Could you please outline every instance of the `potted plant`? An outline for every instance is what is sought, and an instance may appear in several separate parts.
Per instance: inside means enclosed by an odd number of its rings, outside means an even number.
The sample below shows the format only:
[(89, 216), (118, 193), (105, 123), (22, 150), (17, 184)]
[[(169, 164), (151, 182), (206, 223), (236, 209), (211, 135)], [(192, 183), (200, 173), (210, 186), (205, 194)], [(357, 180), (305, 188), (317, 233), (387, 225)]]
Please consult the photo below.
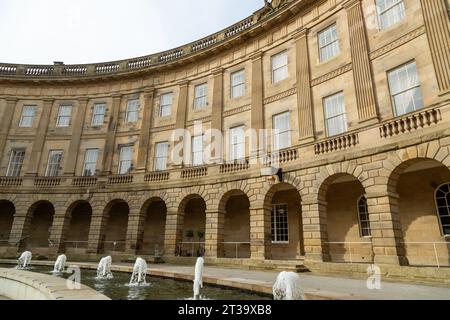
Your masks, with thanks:
[(194, 231), (192, 230), (187, 230), (186, 232), (186, 236), (189, 240), (193, 240), (192, 239), (194, 236)]

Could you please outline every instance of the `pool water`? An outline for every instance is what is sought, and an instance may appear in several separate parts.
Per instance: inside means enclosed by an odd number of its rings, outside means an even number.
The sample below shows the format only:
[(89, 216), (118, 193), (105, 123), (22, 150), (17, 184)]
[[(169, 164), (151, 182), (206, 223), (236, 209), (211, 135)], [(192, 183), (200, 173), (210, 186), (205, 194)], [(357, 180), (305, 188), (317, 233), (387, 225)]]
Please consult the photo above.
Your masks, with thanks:
[[(175, 300), (192, 299), (193, 294), (192, 281), (184, 281), (147, 276), (146, 280), (148, 284), (147, 286), (133, 287), (127, 286), (130, 280), (131, 274), (118, 272), (113, 272), (114, 278), (109, 280), (102, 280), (96, 279), (96, 270), (81, 269), (81, 283), (92, 288), (114, 300)], [(200, 290), (202, 299), (213, 300), (271, 300), (270, 296), (248, 292), (236, 289), (231, 289), (207, 285)], [(45, 266), (33, 266), (27, 271), (42, 273), (52, 275), (53, 268)], [(67, 278), (72, 274), (65, 273), (55, 275), (63, 278)], [(0, 265), (3, 268), (13, 268), (13, 265)]]

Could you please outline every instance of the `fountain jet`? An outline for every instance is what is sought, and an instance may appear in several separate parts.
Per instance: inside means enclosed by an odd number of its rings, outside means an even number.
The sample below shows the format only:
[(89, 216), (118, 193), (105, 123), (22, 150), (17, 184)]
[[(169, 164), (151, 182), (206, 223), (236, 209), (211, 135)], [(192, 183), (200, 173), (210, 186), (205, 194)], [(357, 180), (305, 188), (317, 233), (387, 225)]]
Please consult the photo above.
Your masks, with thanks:
[(18, 263), (17, 268), (20, 269), (24, 269), (28, 267), (31, 261), (32, 257), (32, 253), (28, 251), (26, 251), (22, 253), (18, 260)]
[(200, 288), (203, 288), (203, 281), (202, 283), (203, 278), (204, 260), (201, 256), (197, 260), (195, 267), (195, 274), (193, 288), (194, 296), (194, 300), (198, 300), (200, 297)]
[(57, 273), (64, 272), (65, 264), (67, 260), (67, 259), (66, 255), (63, 254), (59, 256), (58, 257), (54, 265), (54, 268), (53, 273)]
[(298, 274), (293, 272), (281, 272), (278, 276), (276, 281), (273, 287), (273, 294), (274, 300), (304, 300), (304, 295), (301, 286), (300, 282), (300, 278)]
[(112, 259), (111, 256), (107, 256), (107, 257), (102, 258), (99, 263), (97, 269), (97, 278), (100, 279), (112, 279), (113, 277), (111, 270)]
[(138, 257), (133, 268), (133, 272), (130, 281), (129, 286), (134, 286), (145, 285), (146, 283), (147, 264), (145, 260), (139, 257)]

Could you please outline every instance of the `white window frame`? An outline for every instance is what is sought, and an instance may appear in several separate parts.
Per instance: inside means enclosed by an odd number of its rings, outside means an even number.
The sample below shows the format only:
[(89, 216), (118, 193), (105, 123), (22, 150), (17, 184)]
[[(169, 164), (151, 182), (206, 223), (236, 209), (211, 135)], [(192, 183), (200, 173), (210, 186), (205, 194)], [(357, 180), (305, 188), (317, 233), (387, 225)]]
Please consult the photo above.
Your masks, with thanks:
[[(202, 135), (192, 136), (191, 141), (191, 160), (192, 166), (196, 167), (198, 166), (202, 166), (204, 165), (203, 152), (204, 152), (203, 133)], [(196, 141), (199, 140), (201, 141), (201, 150), (196, 150), (195, 145), (196, 147), (195, 141)], [(201, 162), (196, 163), (196, 154), (198, 154), (201, 153)]]
[[(107, 107), (105, 103), (98, 103), (94, 105), (94, 106), (91, 123), (91, 126), (96, 127), (104, 125), (105, 118), (106, 114), (106, 111)], [(99, 108), (101, 111), (103, 112), (99, 112)], [(101, 121), (99, 120), (100, 118), (101, 120)]]
[[(326, 62), (332, 59), (340, 54), (340, 43), (337, 25), (337, 23), (334, 23), (317, 33), (317, 37), (319, 52), (319, 60), (321, 63)], [(321, 42), (322, 37), (326, 37), (328, 33), (334, 34), (334, 31), (331, 29), (334, 29), (336, 34), (336, 39), (331, 39), (331, 41), (323, 44)]]
[[(271, 57), (271, 65), (272, 79), (272, 83), (275, 84), (284, 80), (288, 78), (289, 76), (289, 70), (288, 65), (289, 67), (289, 62), (288, 51), (284, 50), (272, 56)], [(286, 61), (285, 64), (281, 64), (280, 66), (275, 66), (275, 60), (281, 57), (284, 56)], [(275, 74), (279, 72), (282, 72), (282, 77), (278, 78), (280, 79), (275, 79)]]
[[(140, 108), (140, 100), (138, 99), (132, 99), (127, 101), (127, 105), (125, 121), (127, 123), (134, 123), (138, 122), (139, 118)], [(131, 115), (134, 115), (134, 118), (131, 117)]]
[[(230, 74), (231, 80), (230, 78), (231, 85), (231, 97), (232, 99), (236, 99), (241, 97), (245, 95), (245, 85), (246, 81), (245, 76), (245, 69), (241, 69)], [(242, 78), (241, 82), (239, 82), (235, 83), (235, 77), (238, 76), (242, 76)]]
[[(168, 92), (168, 93), (161, 94), (160, 99), (159, 117), (167, 117), (171, 115), (172, 113), (173, 98), (173, 94), (172, 92)], [(166, 97), (168, 101), (166, 103), (165, 99)]]
[[(130, 172), (133, 167), (133, 163), (134, 147), (131, 145), (124, 145), (119, 147), (120, 151), (119, 152), (119, 157), (118, 174), (121, 175), (129, 174)], [(124, 150), (130, 150), (130, 159), (124, 159)], [(126, 164), (128, 166), (128, 170), (123, 170)]]
[[(360, 237), (363, 238), (372, 238), (372, 232), (370, 224), (370, 218), (368, 210), (367, 200), (364, 194), (362, 196), (358, 198), (357, 203), (358, 219), (359, 223)], [(361, 206), (362, 202), (361, 202), (364, 198), (364, 211), (365, 212), (361, 211)], [(363, 227), (363, 223), (367, 223), (368, 227), (364, 228)], [(364, 230), (368, 231), (368, 235), (364, 235)], [(363, 216), (365, 216), (364, 220)]]
[[(83, 167), (82, 176), (86, 177), (91, 176), (95, 176), (96, 172), (97, 165), (98, 161), (99, 149), (97, 148), (93, 148), (91, 149), (86, 149), (83, 165)], [(88, 163), (88, 156), (90, 152), (94, 152), (95, 150), (95, 161), (89, 161)], [(87, 173), (88, 166), (93, 166), (93, 170), (91, 170), (89, 176)]]
[[(435, 194), (435, 200), (438, 219), (441, 232), (441, 235), (447, 239), (450, 238), (450, 225), (444, 224), (443, 222), (443, 218), (445, 218), (450, 219), (450, 203), (447, 199), (448, 192), (443, 191), (444, 186), (450, 190), (450, 183), (444, 183), (436, 189)], [(438, 197), (438, 192), (446, 193), (445, 194), (445, 198), (443, 197)], [(441, 211), (442, 209), (446, 209), (447, 213), (446, 215), (441, 215)], [(444, 200), (445, 204), (444, 206), (443, 206), (439, 204), (439, 200)], [(445, 231), (448, 227), (449, 233), (445, 232)]]
[[(61, 165), (64, 152), (63, 150), (50, 150), (49, 153), (48, 157), (46, 170), (45, 175), (47, 177), (56, 177), (60, 175)], [(54, 159), (53, 156), (58, 156), (59, 154), (59, 161), (57, 162), (53, 162)]]
[[(324, 117), (325, 121), (325, 125), (326, 129), (327, 137), (332, 137), (340, 135), (346, 133), (348, 130), (348, 125), (346, 111), (345, 99), (344, 92), (342, 91), (340, 92), (339, 92), (323, 98)], [(327, 102), (331, 101), (331, 99), (334, 99), (342, 97), (343, 108), (343, 112), (333, 115), (329, 117), (328, 115)], [(341, 118), (343, 122), (343, 125), (344, 129), (342, 132), (330, 133), (330, 127), (329, 122), (333, 119), (338, 119), (336, 118)]]
[[(35, 115), (36, 117), (37, 106), (35, 105), (24, 105), (22, 109), (21, 117), (19, 123), (19, 127), (29, 128), (33, 127), (34, 121)], [(32, 115), (27, 115), (25, 114), (27, 110), (32, 110)], [(24, 120), (28, 120), (27, 122)]]
[[(229, 160), (232, 161), (236, 161), (245, 159), (245, 126), (243, 125), (239, 125), (241, 126), (236, 126), (229, 129)], [(239, 137), (232, 135), (235, 131), (236, 129), (236, 132), (242, 132), (242, 137)], [(234, 137), (238, 137), (237, 138), (238, 139), (234, 139)]]
[[(379, 30), (384, 30), (388, 29), (393, 26), (404, 20), (406, 16), (406, 12), (405, 1), (401, 0), (396, 0), (396, 2), (385, 9), (381, 11), (380, 1), (387, 1), (385, 0), (375, 0)], [(383, 25), (382, 18), (383, 15), (388, 14), (394, 10), (395, 10), (399, 7), (401, 7), (397, 13), (400, 12), (402, 17), (398, 17), (398, 19), (394, 21), (389, 21), (389, 24), (385, 25)]]
[[(205, 83), (197, 85), (194, 88), (194, 110), (198, 110), (206, 108), (208, 105), (208, 83)], [(203, 88), (203, 92), (201, 93), (200, 92)], [(203, 95), (199, 95), (199, 93), (202, 94)]]
[[(6, 176), (9, 177), (19, 177), (22, 169), (23, 163), (25, 156), (26, 150), (22, 148), (12, 149), (8, 165)], [(20, 155), (18, 158), (18, 153), (20, 153)]]
[[(286, 111), (272, 116), (272, 126), (273, 130), (272, 149), (274, 151), (278, 151), (290, 148), (292, 146), (291, 125), (291, 113), (290, 111)], [(276, 128), (276, 119), (282, 117), (287, 117), (288, 119), (288, 128), (283, 130)], [(283, 143), (281, 138), (279, 137), (286, 135), (287, 135), (287, 139), (285, 143)]]
[[(415, 60), (413, 60), (388, 71), (387, 75), (389, 86), (389, 90), (394, 113), (395, 117), (402, 116), (410, 113), (415, 112), (424, 108), (424, 104), (423, 95), (421, 87), (421, 83), (417, 68), (417, 64)], [(403, 69), (405, 69), (408, 75), (408, 66), (414, 65), (415, 72), (415, 76), (417, 80), (417, 83), (411, 85), (410, 87), (402, 89), (399, 91), (394, 92), (393, 90), (394, 86), (391, 80), (394, 73), (399, 73)], [(420, 104), (416, 104), (416, 100), (413, 99), (414, 110), (407, 112), (404, 110), (399, 110), (400, 106), (397, 105), (396, 98), (397, 96), (404, 95), (417, 92), (417, 90), (420, 94)], [(400, 83), (404, 83), (403, 81), (397, 81)], [(408, 83), (410, 78), (408, 77)]]
[[(278, 203), (272, 205), (271, 217), (272, 241), (273, 244), (289, 244), (289, 207), (287, 203)], [(277, 220), (277, 208), (282, 206), (286, 207), (285, 222), (287, 226), (288, 227), (284, 228), (279, 227), (280, 221)], [(286, 232), (285, 235), (287, 238), (287, 240), (278, 240), (278, 236), (283, 236), (284, 234), (279, 235), (279, 230), (283, 230)]]
[[(71, 123), (71, 119), (72, 113), (73, 108), (72, 105), (60, 105), (58, 111), (56, 126), (59, 127), (69, 127)], [(64, 110), (68, 110), (70, 111), (66, 113), (62, 113), (65, 111)]]
[[(155, 159), (154, 170), (157, 171), (163, 171), (167, 170), (167, 162), (169, 154), (169, 151), (170, 145), (168, 141), (163, 141), (155, 144)], [(160, 148), (159, 150), (159, 146), (164, 146), (165, 148), (165, 153), (163, 154), (159, 154)], [(159, 164), (163, 163), (162, 164), (162, 165)]]

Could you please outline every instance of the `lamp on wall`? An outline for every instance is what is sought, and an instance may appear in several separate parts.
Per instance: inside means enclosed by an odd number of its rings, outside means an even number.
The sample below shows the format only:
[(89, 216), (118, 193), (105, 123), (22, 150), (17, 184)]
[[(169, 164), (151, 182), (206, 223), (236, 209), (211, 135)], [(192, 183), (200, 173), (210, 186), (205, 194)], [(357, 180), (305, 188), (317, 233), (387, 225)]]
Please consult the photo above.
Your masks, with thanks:
[(273, 185), (282, 181), (283, 181), (283, 173), (281, 168), (271, 167), (264, 167), (266, 168), (261, 168), (261, 175), (267, 177), (267, 180), (270, 185)]

